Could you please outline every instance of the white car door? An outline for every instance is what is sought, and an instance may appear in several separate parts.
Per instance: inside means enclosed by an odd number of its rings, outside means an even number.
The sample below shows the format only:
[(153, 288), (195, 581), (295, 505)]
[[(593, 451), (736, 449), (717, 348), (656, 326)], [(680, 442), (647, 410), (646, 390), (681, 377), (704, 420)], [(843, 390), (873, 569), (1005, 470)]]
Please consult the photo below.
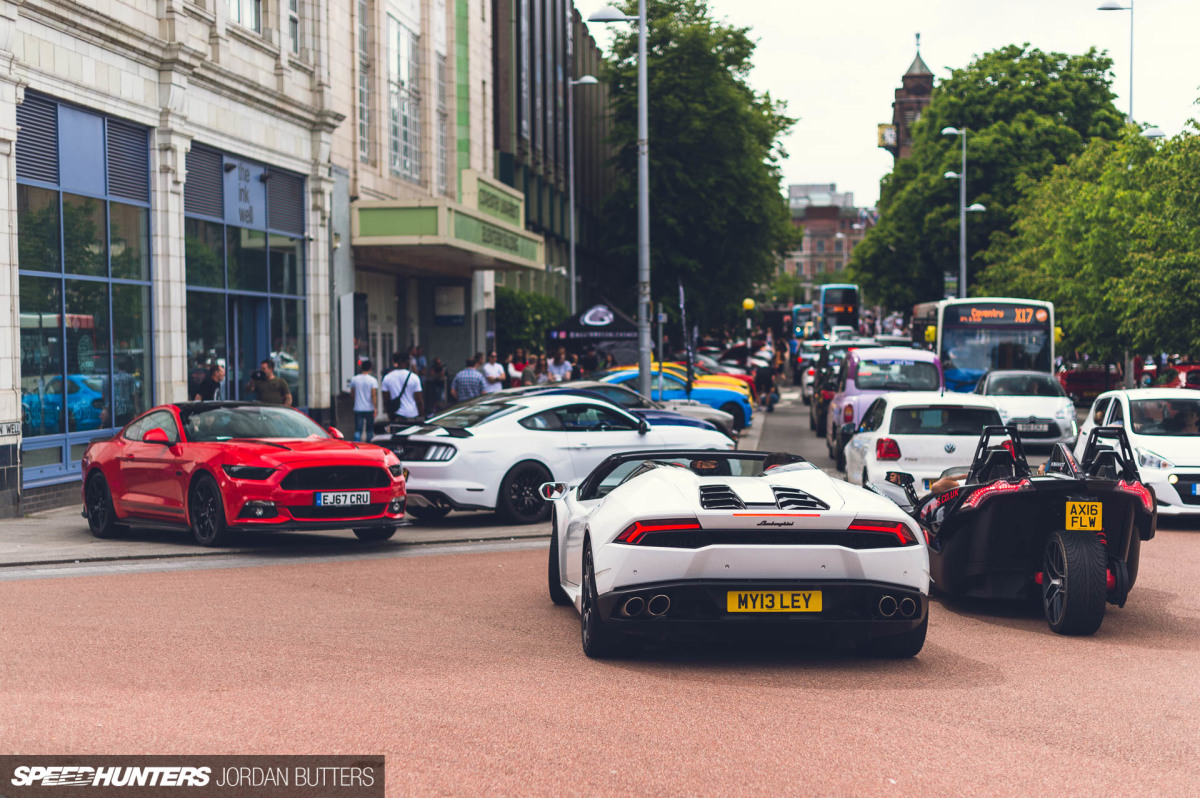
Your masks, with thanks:
[(1103, 423), (1112, 399), (1112, 395), (1102, 395), (1096, 399), (1088, 413), (1080, 430), (1074, 453), (1077, 460), (1082, 457), (1088, 436), (1093, 428)]
[[(869, 455), (873, 454), (878, 431), (882, 425), (887, 414), (887, 399), (879, 398), (869, 406), (856, 433), (846, 445), (846, 466), (847, 480), (855, 484), (862, 484), (862, 475), (867, 466)], [(869, 476), (873, 479), (882, 478), (882, 474)]]
[(562, 423), (574, 471), (569, 480), (583, 478), (611, 454), (632, 450), (653, 448), (662, 443), (652, 430), (646, 434), (640, 433), (638, 419), (615, 409), (593, 404), (573, 404), (554, 410)]

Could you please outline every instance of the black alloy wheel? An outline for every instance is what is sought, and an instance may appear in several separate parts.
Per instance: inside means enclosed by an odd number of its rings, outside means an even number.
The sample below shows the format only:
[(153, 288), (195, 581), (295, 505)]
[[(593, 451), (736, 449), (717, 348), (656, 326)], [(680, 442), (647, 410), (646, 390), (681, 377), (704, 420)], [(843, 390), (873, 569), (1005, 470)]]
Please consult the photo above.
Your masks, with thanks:
[(96, 538), (111, 538), (117, 533), (116, 516), (109, 487), (105, 478), (102, 474), (96, 473), (89, 478), (86, 489), (85, 510), (90, 531)]
[(542, 484), (551, 480), (551, 473), (539, 463), (528, 461), (516, 464), (506, 475), (501, 484), (496, 508), (504, 518), (515, 524), (530, 524), (545, 521), (550, 513), (550, 504), (543, 499), (539, 489)]
[(356, 528), (352, 530), (359, 540), (367, 542), (378, 542), (387, 540), (394, 536), (396, 529), (395, 527), (374, 527), (370, 528)]
[(432, 522), (440, 520), (448, 515), (452, 508), (447, 507), (421, 506), (410, 504), (407, 505), (406, 512), (422, 522)]
[(617, 656), (625, 652), (627, 645), (624, 638), (605, 624), (601, 617), (598, 599), (590, 540), (586, 540), (584, 548), (583, 559), (583, 571), (580, 619), (582, 648), (586, 656), (595, 659), (602, 659)]
[(745, 418), (741, 407), (735, 402), (730, 401), (723, 404), (719, 409), (731, 415), (733, 420), (731, 422), (732, 428), (735, 433), (741, 430), (745, 425)]
[(199, 545), (210, 547), (227, 545), (231, 536), (227, 525), (222, 498), (218, 485), (211, 476), (203, 475), (194, 482), (189, 493), (188, 511), (193, 535)]
[(561, 583), (561, 573), (559, 557), (559, 548), (557, 524), (557, 514), (556, 509), (552, 508), (551, 515), (551, 539), (549, 549), (547, 574), (548, 578), (548, 587), (550, 598), (553, 604), (560, 606), (571, 605), (572, 601), (569, 596), (563, 589)]
[(1098, 630), (1104, 617), (1107, 594), (1107, 582), (1105, 546), (1093, 532), (1059, 530), (1052, 533), (1047, 541), (1043, 558), (1042, 597), (1043, 610), (1048, 623), (1055, 633), (1067, 635), (1090, 635)]

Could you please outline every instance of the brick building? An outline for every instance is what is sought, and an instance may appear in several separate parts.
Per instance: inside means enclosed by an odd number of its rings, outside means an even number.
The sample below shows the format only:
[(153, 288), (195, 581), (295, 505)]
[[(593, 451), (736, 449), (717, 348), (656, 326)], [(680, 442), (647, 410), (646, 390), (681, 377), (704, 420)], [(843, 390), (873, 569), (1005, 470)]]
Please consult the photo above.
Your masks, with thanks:
[(803, 228), (804, 232), (801, 248), (788, 254), (784, 261), (784, 270), (808, 282), (820, 283), (831, 281), (826, 275), (834, 275), (844, 269), (854, 248), (862, 239), (875, 217), (870, 209), (855, 207), (853, 192), (837, 192), (836, 183), (819, 184), (798, 184), (789, 186), (789, 203), (793, 225)]

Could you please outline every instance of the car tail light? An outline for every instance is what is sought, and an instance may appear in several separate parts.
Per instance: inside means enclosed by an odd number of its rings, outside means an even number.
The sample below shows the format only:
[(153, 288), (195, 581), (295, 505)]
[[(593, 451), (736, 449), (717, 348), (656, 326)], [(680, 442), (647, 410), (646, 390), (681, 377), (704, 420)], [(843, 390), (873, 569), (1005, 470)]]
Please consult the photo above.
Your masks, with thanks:
[(815, 368), (809, 368), (807, 371), (807, 375), (810, 376), (814, 376), (815, 374)]
[(853, 423), (854, 419), (854, 410), (852, 405), (846, 404), (843, 409), (843, 423)]
[(689, 530), (699, 530), (702, 526), (694, 519), (662, 519), (664, 520), (636, 521), (628, 527), (616, 538), (614, 542), (625, 543), (632, 545), (637, 545), (645, 534), (653, 532)]
[(992, 483), (973, 492), (964, 502), (964, 507), (976, 509), (984, 502), (994, 496), (998, 495), (1018, 492), (1033, 487), (1030, 479), (1023, 479), (1016, 483), (1001, 480)]
[(847, 528), (852, 531), (880, 532), (893, 534), (898, 540), (900, 545), (913, 545), (918, 542), (912, 532), (903, 522), (895, 521), (869, 520), (856, 520)]
[(876, 443), (876, 459), (880, 461), (895, 461), (901, 459), (901, 452), (897, 442), (893, 439), (887, 438), (879, 438)]
[(1140, 498), (1145, 509), (1148, 513), (1154, 509), (1154, 498), (1149, 488), (1140, 482), (1135, 482), (1131, 483), (1121, 479), (1117, 484), (1116, 489), (1119, 491), (1131, 494)]

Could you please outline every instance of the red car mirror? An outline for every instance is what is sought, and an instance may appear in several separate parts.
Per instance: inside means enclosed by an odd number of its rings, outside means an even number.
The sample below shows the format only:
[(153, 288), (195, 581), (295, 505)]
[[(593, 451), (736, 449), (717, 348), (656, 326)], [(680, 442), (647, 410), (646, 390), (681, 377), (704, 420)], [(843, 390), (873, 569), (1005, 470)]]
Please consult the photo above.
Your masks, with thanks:
[(331, 436), (336, 439), (341, 440), (345, 439), (344, 435), (335, 427), (329, 427), (328, 430)]
[(142, 441), (146, 443), (165, 445), (172, 445), (165, 431), (160, 428), (155, 428), (144, 433)]

